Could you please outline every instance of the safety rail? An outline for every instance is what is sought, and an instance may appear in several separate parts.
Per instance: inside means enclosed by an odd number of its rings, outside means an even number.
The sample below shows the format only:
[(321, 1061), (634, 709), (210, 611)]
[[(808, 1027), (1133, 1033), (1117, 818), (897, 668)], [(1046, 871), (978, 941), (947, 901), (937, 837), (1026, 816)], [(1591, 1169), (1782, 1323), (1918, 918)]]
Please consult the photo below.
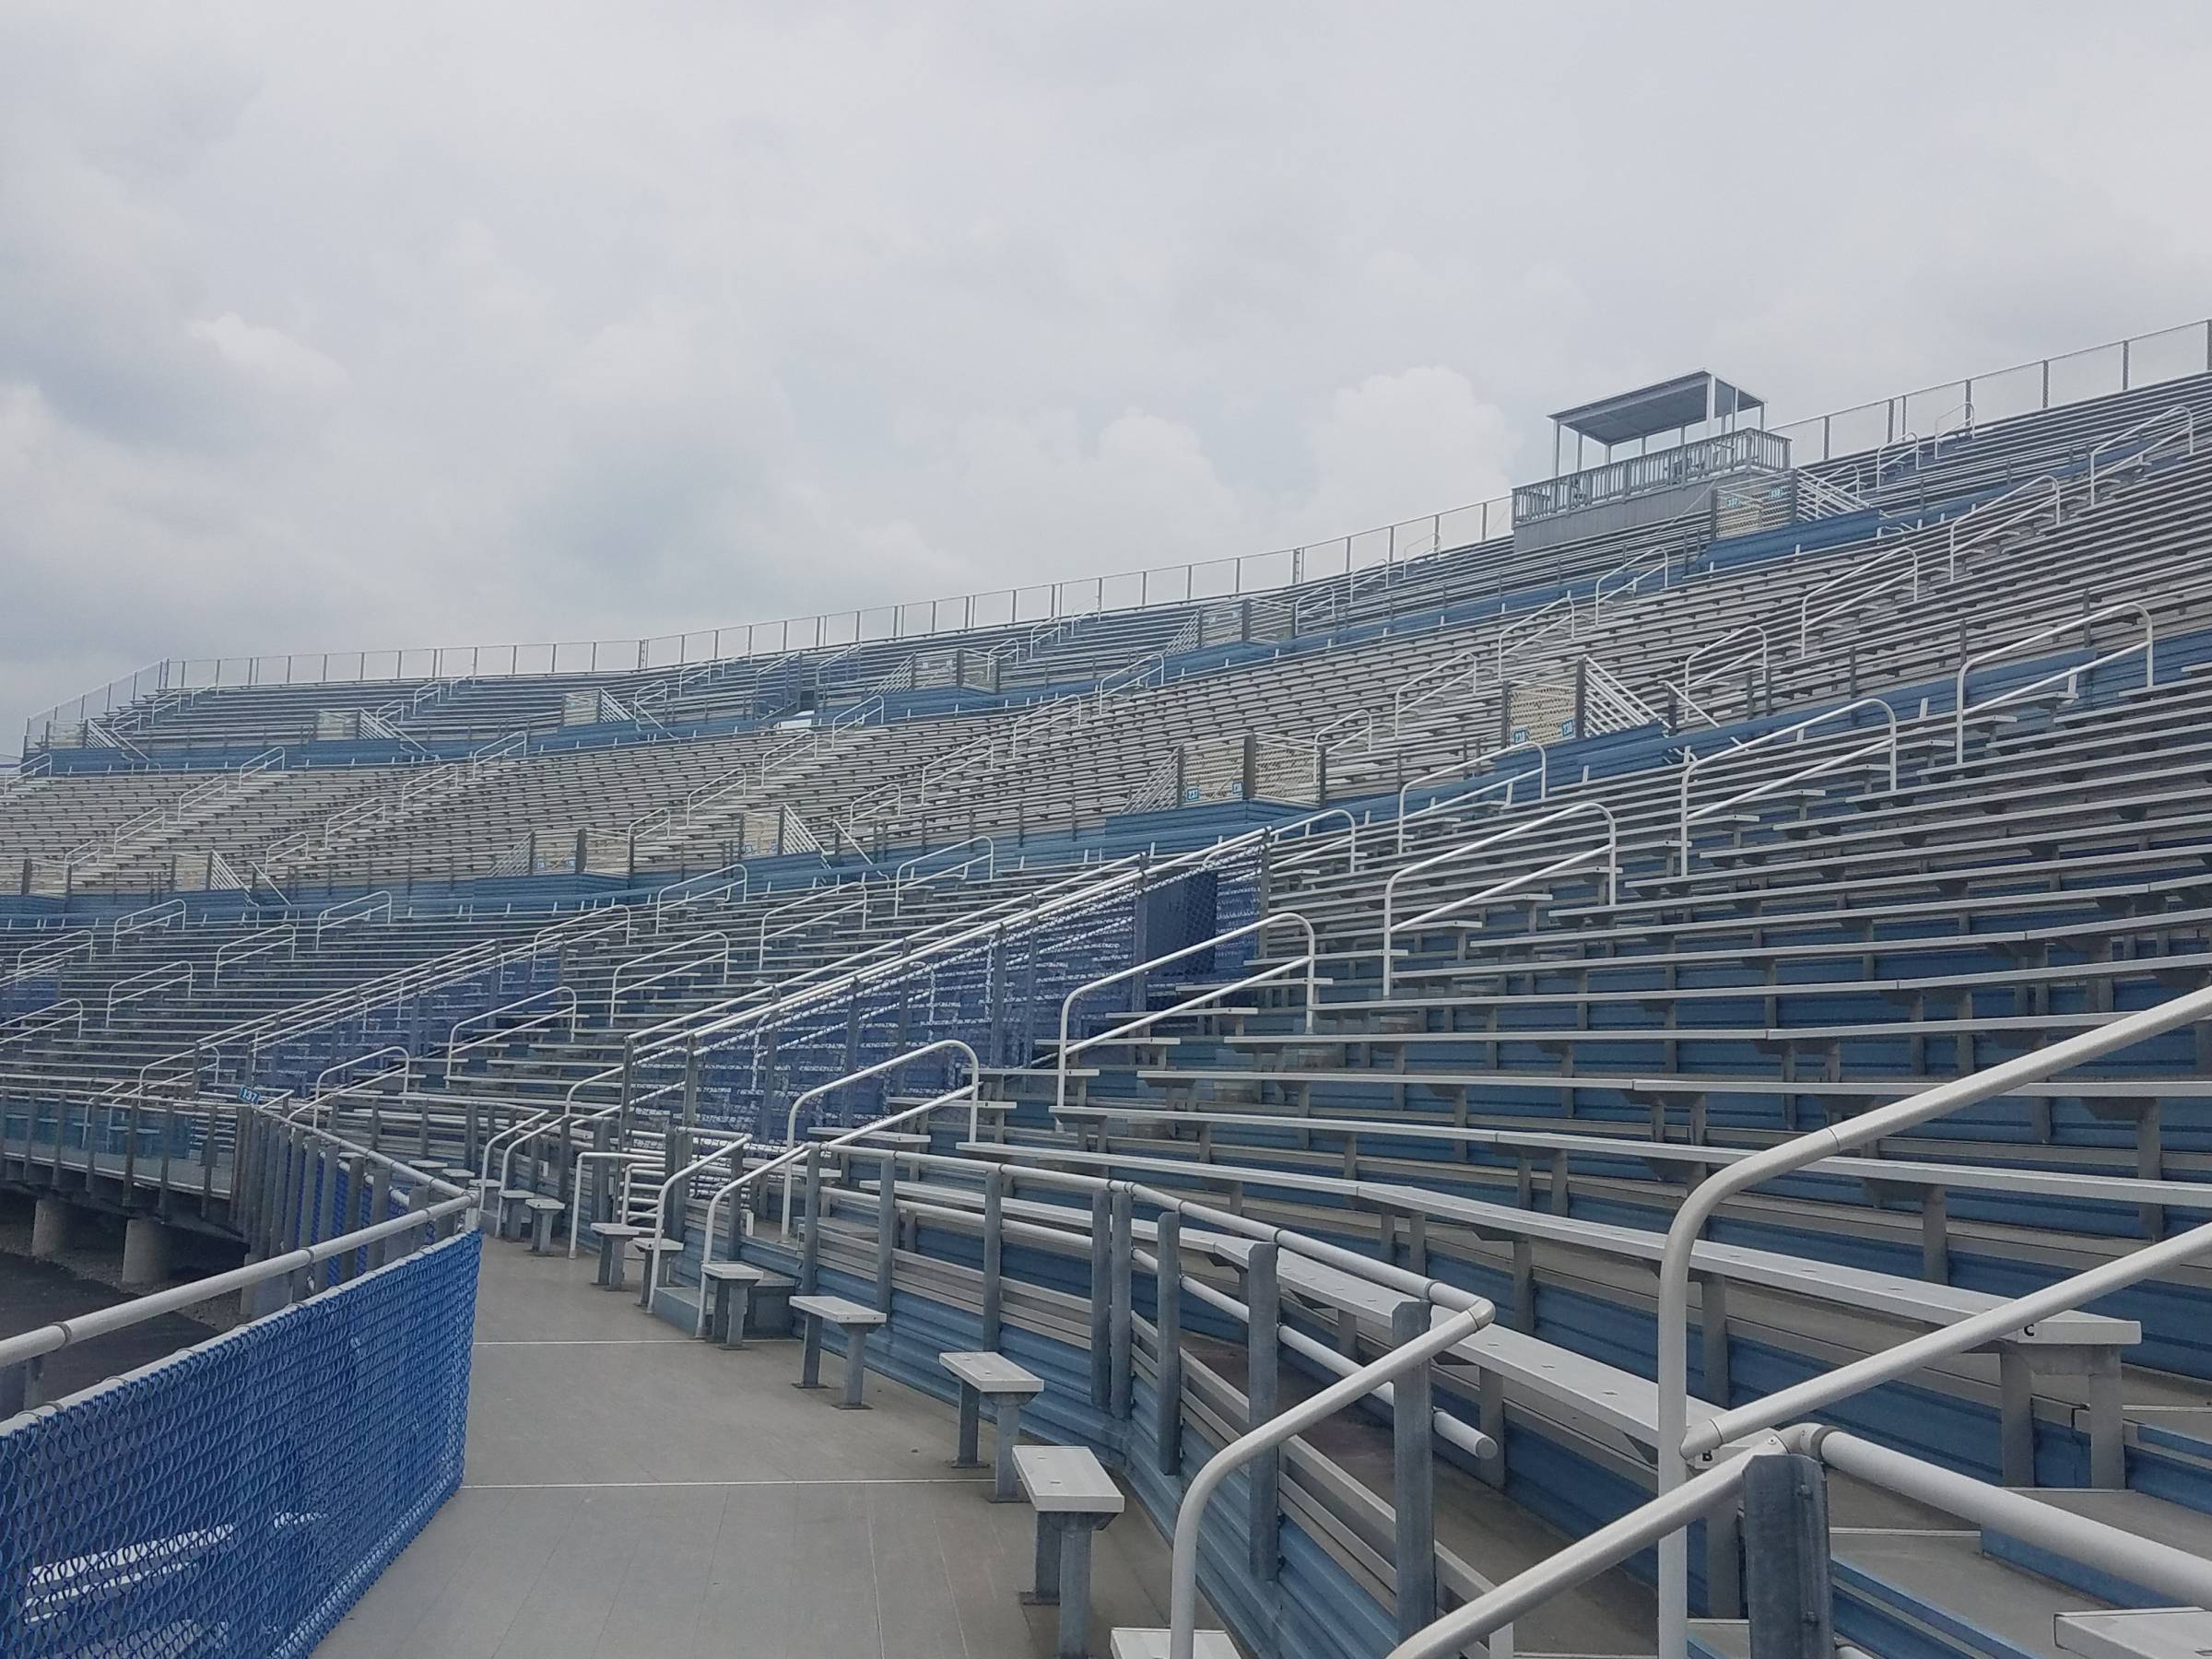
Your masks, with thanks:
[[(2212, 1251), (2212, 1222), (2188, 1230), (1865, 1358), (1763, 1396), (1748, 1406), (1724, 1411), (1692, 1435), (1688, 1420), (1688, 1280), (1692, 1253), (1709, 1218), (1735, 1193), (2064, 1073), (2142, 1041), (2212, 1018), (2212, 986), (2112, 1018), (2096, 1028), (1779, 1144), (1715, 1171), (1686, 1191), (1669, 1225), (1660, 1264), (1657, 1296), (1658, 1486), (1663, 1499), (1688, 1481), (1690, 1458), (1708, 1458), (1726, 1440), (1799, 1418), (1951, 1355), (1961, 1353), (2132, 1284), (2165, 1267)], [(1687, 1650), (1688, 1567), (1686, 1535), (1677, 1530), (1659, 1541), (1659, 1655), (1682, 1659)]]
[[(1671, 687), (1685, 710), (1716, 727), (1723, 723), (1704, 710), (1694, 695), (1710, 682), (1721, 681), (1745, 668), (1756, 666), (1757, 683), (1767, 684), (1771, 678), (1771, 643), (1766, 629), (1759, 624), (1744, 624), (1698, 646), (1686, 656), (1677, 683)], [(1692, 674), (1701, 657), (1721, 651), (1748, 635), (1753, 641), (1724, 661)]]
[[(900, 914), (902, 896), (907, 888), (958, 876), (963, 880), (979, 861), (983, 865), (983, 880), (994, 879), (997, 868), (997, 851), (995, 839), (986, 833), (951, 845), (914, 855), (895, 867), (892, 877), (890, 912), (894, 918)], [(971, 849), (981, 849), (955, 864), (916, 876), (910, 874), (925, 863)]]
[[(1693, 854), (1690, 833), (1693, 822), (1843, 769), (1886, 748), (1889, 791), (1896, 792), (1900, 779), (1900, 732), (1895, 709), (1882, 697), (1866, 697), (1827, 710), (1791, 725), (1747, 739), (1706, 755), (1689, 757), (1682, 766), (1679, 779), (1677, 845), (1678, 876), (1688, 877)], [(1801, 742), (1807, 732), (1869, 710), (1879, 711), (1886, 727), (1886, 737), (1869, 745), (1826, 756), (1805, 768), (1755, 786), (1692, 813), (1690, 806), (1691, 786), (1700, 769), (1721, 759), (1734, 761), (1790, 738)]]
[[(1607, 905), (1617, 903), (1619, 871), (1618, 818), (1611, 809), (1595, 801), (1577, 801), (1474, 841), (1453, 847), (1394, 871), (1384, 883), (1381, 957), (1382, 994), (1387, 998), (1394, 990), (1394, 935), (1526, 888), (1533, 883), (1583, 867), (1594, 854), (1602, 852)], [(1394, 916), (1397, 886), (1406, 878), (1513, 841), (1574, 817), (1595, 813), (1606, 819), (1606, 837), (1601, 849), (1585, 849), (1400, 921)]]
[(208, 985), (215, 986), (223, 982), (223, 969), (252, 960), (258, 956), (275, 956), (276, 951), (285, 951), (289, 960), (299, 961), (299, 927), (293, 923), (281, 923), (215, 947), (215, 959), (208, 974)]
[[(319, 1110), (328, 1103), (328, 1097), (341, 1096), (368, 1088), (395, 1076), (401, 1079), (400, 1093), (412, 1093), (418, 1058), (409, 1048), (394, 1044), (385, 1044), (324, 1068), (313, 1080), (304, 1110)], [(330, 1088), (331, 1080), (375, 1062), (396, 1057), (401, 1064), (353, 1080), (335, 1089)]]
[[(1495, 1306), (1484, 1300), (1431, 1320), (1430, 1304), (1408, 1300), (1393, 1324), (1393, 1346), (1386, 1353), (1237, 1438), (1205, 1463), (1184, 1490), (1178, 1504), (1171, 1551), (1169, 1659), (1194, 1659), (1200, 1547), (1205, 1511), (1222, 1483), (1262, 1455), (1403, 1377), (1393, 1402), (1394, 1422), (1402, 1412), (1421, 1436), (1418, 1469), (1402, 1449), (1395, 1462), (1394, 1505), (1433, 1504), (1433, 1468), (1426, 1438), (1431, 1431), (1430, 1364), (1495, 1320)], [(1425, 1561), (1398, 1561), (1397, 1594), (1407, 1608), (1425, 1607), (1433, 1601), (1435, 1567), (1432, 1547)], [(1159, 1272), (1175, 1271), (1156, 1257)]]
[(2065, 498), (2063, 485), (2057, 476), (2047, 474), (2023, 483), (1969, 510), (1949, 523), (1947, 546), (1947, 579), (1956, 580), (1960, 556), (1997, 544), (2023, 525), (2032, 526), (2048, 512), (2053, 529), (2065, 523)]
[(52, 944), (45, 947), (29, 947), (18, 955), (16, 967), (0, 980), (0, 989), (53, 973), (57, 974), (62, 963), (78, 956), (88, 958), (93, 954), (97, 935), (88, 931), (68, 939)]
[[(1867, 602), (1903, 588), (1907, 601), (1917, 601), (1921, 592), (1921, 546), (1909, 540), (1888, 553), (1852, 566), (1804, 593), (1798, 600), (1797, 652), (1801, 657), (1811, 653), (1813, 629), (1851, 613)], [(1818, 602), (1840, 589), (1849, 590), (1817, 610)]]
[(2115, 450), (2146, 434), (2151, 434), (2149, 441), (2119, 458), (2118, 465), (2147, 461), (2173, 438), (2177, 422), (2184, 455), (2194, 456), (2194, 412), (2187, 405), (2176, 406), (2149, 418), (2094, 446), (2088, 453), (2086, 472), (2088, 490), (2093, 500), (2098, 481), (2100, 458), (2109, 451)]
[(102, 1025), (112, 1024), (117, 1007), (182, 985), (187, 996), (192, 995), (195, 981), (194, 964), (188, 960), (176, 960), (117, 981), (108, 990), (103, 1011)]
[(541, 953), (548, 945), (557, 944), (561, 948), (618, 933), (625, 945), (634, 936), (634, 913), (629, 907), (617, 905), (584, 911), (565, 921), (549, 924), (531, 935), (530, 947), (533, 954)]
[[(578, 1000), (574, 988), (559, 984), (530, 993), (494, 1008), (456, 1020), (449, 1030), (445, 1060), (445, 1082), (450, 1088), (461, 1056), (476, 1050), (505, 1042), (523, 1031), (541, 1030), (566, 1020), (568, 1041), (575, 1041), (578, 1030)], [(491, 1030), (495, 1021), (525, 1009), (537, 1009), (539, 1004), (550, 1005), (514, 1024)], [(463, 1041), (463, 1031), (484, 1027), (480, 1034)]]
[[(653, 1232), (656, 1237), (668, 1237), (670, 1194), (680, 1186), (688, 1194), (690, 1182), (709, 1168), (726, 1159), (739, 1160), (732, 1166), (742, 1171), (742, 1158), (751, 1143), (749, 1135), (742, 1135), (717, 1141), (712, 1149), (673, 1171), (654, 1189), (651, 1200)], [(643, 1299), (649, 1308), (657, 1290), (661, 1251), (649, 1252)], [(625, 1172), (625, 1191), (638, 1174), (638, 1167), (632, 1164)], [(626, 1197), (626, 1220), (629, 1212)]]
[(1596, 578), (1592, 594), (1591, 616), (1593, 627), (1598, 623), (1606, 596), (1634, 595), (1653, 575), (1658, 576), (1661, 592), (1671, 587), (1674, 548), (1665, 544), (1633, 554)]
[(1660, 714), (1623, 680), (1595, 658), (1586, 654), (1579, 661), (1582, 678), (1583, 724), (1577, 735), (1586, 736), (1631, 730), (1660, 723)]
[(741, 903), (749, 894), (749, 876), (745, 863), (741, 860), (665, 886), (655, 893), (653, 907), (653, 927), (656, 934), (663, 929), (667, 916), (679, 909), (725, 899)]
[(1833, 517), (1871, 511), (1871, 504), (1847, 488), (1806, 471), (1798, 470), (1793, 473), (1794, 485), (1799, 495), (1801, 505), (1810, 505), (1815, 511), (1802, 515), (1807, 517)]
[(1575, 594), (1565, 594), (1502, 629), (1495, 641), (1496, 677), (1502, 684), (1508, 661), (1557, 634), (1563, 628), (1570, 641), (1579, 637), (1580, 628)]
[[(1356, 739), (1362, 753), (1371, 752), (1374, 747), (1374, 715), (1371, 710), (1358, 708), (1334, 719), (1312, 732), (1311, 740), (1324, 756), (1351, 745)], [(1344, 736), (1334, 735), (1344, 729)]]
[[(2031, 698), (2041, 690), (2063, 682), (2069, 697), (2077, 696), (2080, 680), (2094, 670), (2139, 653), (2143, 660), (2145, 687), (2155, 685), (2156, 623), (2150, 608), (2143, 603), (2124, 600), (2053, 624), (1964, 659), (1956, 674), (1954, 687), (1954, 762), (1962, 764), (1965, 758), (1965, 731), (1970, 717), (1983, 716), (2002, 707)], [(1969, 677), (1972, 671), (2024, 647), (2048, 641), (2081, 629), (2084, 635), (2098, 623), (2126, 616), (2139, 618), (2143, 628), (2140, 640), (2007, 689), (1975, 704), (1968, 701)]]
[(1395, 851), (1403, 854), (1406, 841), (1406, 826), (1410, 818), (1424, 816), (1451, 804), (1465, 804), (1501, 786), (1507, 790), (1504, 806), (1510, 807), (1515, 801), (1517, 782), (1526, 775), (1525, 769), (1462, 792), (1439, 797), (1417, 812), (1408, 813), (1409, 794), (1427, 784), (1447, 779), (1463, 778), (1476, 769), (1489, 767), (1508, 755), (1533, 749), (1537, 755), (1537, 802), (1547, 799), (1548, 783), (1547, 747), (1531, 739), (1524, 739), (1486, 754), (1423, 772), (1401, 786), (1397, 795)]
[(74, 1036), (82, 1039), (86, 1008), (80, 998), (66, 998), (0, 1022), (0, 1046), (29, 1041), (65, 1025), (75, 1025)]
[(166, 929), (189, 920), (189, 909), (182, 899), (171, 899), (118, 915), (110, 925), (111, 941), (119, 943), (124, 936), (156, 929)]
[(1481, 689), (1481, 673), (1488, 655), (1480, 645), (1454, 654), (1406, 678), (1394, 688), (1392, 700), (1391, 729), (1394, 738), (1403, 736), (1406, 715), (1464, 685), (1470, 693)]
[(313, 920), (313, 948), (317, 953), (321, 951), (325, 932), (380, 918), (389, 923), (393, 914), (393, 900), (389, 891), (378, 890), (331, 905), (317, 912)]
[(1295, 834), (1300, 841), (1312, 841), (1316, 824), (1341, 818), (1346, 827), (1344, 837), (1347, 870), (1358, 867), (1361, 821), (1345, 807), (1325, 807), (1284, 825), (1275, 826), (1273, 838), (1267, 844), (1276, 871), (1288, 869), (1335, 854), (1338, 849), (1327, 845), (1306, 848), (1286, 854), (1273, 854), (1273, 849), (1283, 845)]
[(713, 965), (720, 982), (727, 983), (732, 947), (727, 935), (717, 930), (690, 935), (681, 941), (649, 951), (618, 964), (611, 979), (607, 1004), (611, 1018), (624, 993), (626, 977), (655, 961), (694, 951), (711, 943), (719, 947), (640, 978), (629, 978), (627, 988), (632, 994), (669, 981), (683, 978)]
[[(1302, 969), (1305, 980), (1304, 1029), (1310, 1033), (1314, 1028), (1319, 991), (1317, 935), (1310, 920), (1299, 912), (1276, 912), (1208, 938), (1079, 983), (1063, 998), (1059, 1018), (1059, 1040), (1055, 1051), (1055, 1107), (1065, 1106), (1069, 1060), (1077, 1053), (1120, 1040), (1166, 1019), (1208, 1006), (1237, 992), (1284, 979)], [(1305, 934), (1306, 952), (1228, 983), (1215, 986), (1158, 1010), (1145, 1012), (1103, 1032), (1071, 1042), (1069, 1035), (1072, 1008), (1080, 996), (1113, 984), (1135, 979), (1141, 986), (1150, 971), (1243, 938), (1260, 936), (1270, 927), (1294, 924)]]

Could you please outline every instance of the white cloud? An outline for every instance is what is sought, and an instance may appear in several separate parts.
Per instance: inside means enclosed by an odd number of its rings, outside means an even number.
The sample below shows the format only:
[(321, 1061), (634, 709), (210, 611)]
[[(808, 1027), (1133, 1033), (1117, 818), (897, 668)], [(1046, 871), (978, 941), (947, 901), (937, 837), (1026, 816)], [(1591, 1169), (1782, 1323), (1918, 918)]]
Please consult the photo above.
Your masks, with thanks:
[(1256, 551), (1479, 500), (1548, 462), (1543, 410), (1700, 364), (1743, 378), (1789, 417), (2180, 319), (2201, 307), (2212, 225), (2172, 206), (2207, 194), (2193, 89), (2212, 65), (2212, 13), (2181, 3), (2134, 6), (2126, 30), (2088, 29), (2060, 5), (1867, 6), (1737, 29), (1624, 3), (1583, 8), (1171, 6), (1160, 2), (861, 8), (404, 0), (375, 8), (16, 0), (0, 20), (0, 710), (29, 710), (154, 655), (660, 631)]

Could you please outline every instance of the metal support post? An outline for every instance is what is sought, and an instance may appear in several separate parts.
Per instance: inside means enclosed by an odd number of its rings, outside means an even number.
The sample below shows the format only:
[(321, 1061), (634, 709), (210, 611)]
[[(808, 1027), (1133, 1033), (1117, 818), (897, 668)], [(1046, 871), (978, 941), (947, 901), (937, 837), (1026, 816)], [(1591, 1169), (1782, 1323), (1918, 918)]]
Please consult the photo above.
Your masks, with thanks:
[(1751, 1659), (1831, 1659), (1834, 1645), (1825, 1471), (1818, 1458), (1790, 1453), (1753, 1457), (1746, 1472), (1743, 1491), (1746, 1588)]
[[(1394, 1505), (1397, 1633), (1402, 1640), (1431, 1623), (1437, 1616), (1432, 1371), (1426, 1361), (1400, 1373), (1393, 1382)], [(1424, 1301), (1408, 1299), (1397, 1303), (1392, 1315), (1392, 1346), (1400, 1348), (1418, 1339), (1430, 1327), (1430, 1306)]]
[(891, 1312), (897, 1227), (897, 1154), (887, 1154), (879, 1163), (875, 1265), (876, 1283), (876, 1306), (888, 1319)]
[(1158, 1353), (1155, 1411), (1156, 1467), (1162, 1475), (1176, 1476), (1181, 1471), (1181, 1404), (1182, 1364), (1181, 1322), (1182, 1287), (1179, 1214), (1170, 1211), (1162, 1213), (1157, 1221), (1155, 1322)]
[(1090, 1352), (1090, 1403), (1102, 1411), (1110, 1405), (1112, 1379), (1110, 1280), (1112, 1270), (1111, 1202), (1108, 1193), (1102, 1189), (1093, 1193), (1091, 1207), (1089, 1300), (1088, 1305), (1088, 1345)]
[(1133, 1307), (1134, 1228), (1132, 1194), (1125, 1188), (1115, 1188), (1111, 1198), (1110, 1330), (1111, 1359), (1109, 1403), (1112, 1417), (1126, 1420), (1132, 1412), (1134, 1312)]
[[(1248, 1311), (1247, 1433), (1259, 1429), (1277, 1417), (1279, 1402), (1279, 1320), (1278, 1245), (1263, 1241), (1253, 1246), (1247, 1261), (1244, 1289)], [(1248, 1528), (1252, 1571), (1257, 1579), (1272, 1582), (1279, 1570), (1279, 1449), (1271, 1447), (1256, 1453), (1248, 1467), (1249, 1499)]]
[(806, 1214), (800, 1265), (799, 1294), (816, 1294), (818, 1274), (821, 1195), (821, 1148), (818, 1144), (808, 1147), (805, 1163), (804, 1202)]
[(981, 1319), (981, 1342), (983, 1348), (995, 1351), (1001, 1343), (1003, 1314), (1004, 1192), (1006, 1177), (1004, 1166), (993, 1166), (984, 1178), (983, 1203)]

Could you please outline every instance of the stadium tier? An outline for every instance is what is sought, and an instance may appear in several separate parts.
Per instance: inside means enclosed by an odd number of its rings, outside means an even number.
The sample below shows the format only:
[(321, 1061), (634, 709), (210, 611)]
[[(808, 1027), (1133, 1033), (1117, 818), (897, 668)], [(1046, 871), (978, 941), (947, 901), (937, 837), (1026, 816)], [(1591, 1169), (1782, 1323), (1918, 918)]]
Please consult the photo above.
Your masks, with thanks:
[[(560, 1342), (603, 1340), (564, 1246), (663, 1323), (664, 1365), (497, 1370), (500, 1419), (602, 1438), (608, 1469), (716, 1452), (783, 1410), (790, 1359), (748, 1339), (798, 1331), (914, 1424), (974, 1451), (984, 1394), (1006, 1434), (997, 1511), (930, 1511), (923, 1527), (997, 1527), (1066, 1653), (1083, 1652), (1095, 1531), (1114, 1655), (1778, 1654), (1776, 1574), (1816, 1586), (1792, 1640), (1895, 1659), (2171, 1652), (2211, 1596), (2212, 1150), (2212, 368), (1998, 419), (1964, 413), (1794, 467), (1735, 428), (1551, 481), (1513, 533), (1419, 553), (1254, 592), (671, 665), (333, 678), (325, 658), (220, 685), (174, 664), (39, 721), (0, 808), (0, 1186), (235, 1241), (284, 1271), (280, 1299), (345, 1299), (466, 1250)], [(156, 1626), (141, 1545), (54, 1525), (38, 1533), (0, 1651), (56, 1653), (86, 1608), (116, 1653)], [(512, 1613), (534, 1577), (483, 1566), (471, 1617)], [(1169, 1559), (1100, 1530), (1128, 1502), (1174, 1540)], [(0, 1340), (0, 1387), (36, 1406), (38, 1356)], [(684, 1618), (715, 1594), (704, 1561), (665, 1590)], [(840, 1651), (795, 1624), (784, 1651)]]

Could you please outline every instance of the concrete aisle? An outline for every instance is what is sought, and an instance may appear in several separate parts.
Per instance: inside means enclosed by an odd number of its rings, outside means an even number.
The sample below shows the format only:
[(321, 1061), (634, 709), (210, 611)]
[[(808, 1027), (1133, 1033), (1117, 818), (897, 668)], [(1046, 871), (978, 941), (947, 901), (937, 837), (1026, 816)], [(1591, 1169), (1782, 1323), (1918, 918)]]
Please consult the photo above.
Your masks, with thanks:
[[(824, 1395), (796, 1392), (797, 1344), (773, 1341), (737, 1353), (690, 1341), (622, 1297), (592, 1288), (587, 1259), (539, 1258), (488, 1240), (477, 1319), (465, 1485), (316, 1651), (324, 1659), (707, 1659), (896, 1655), (898, 1659), (1030, 1659), (1052, 1653), (1056, 1618), (1017, 1600), (1030, 1578), (1033, 1530), (1027, 1504), (990, 1505), (986, 1479), (949, 1469), (954, 1419), (950, 1407), (871, 1374), (867, 1413), (835, 1412)], [(1135, 1502), (1096, 1542), (1094, 1652), (1115, 1624), (1165, 1625), (1166, 1547)]]

